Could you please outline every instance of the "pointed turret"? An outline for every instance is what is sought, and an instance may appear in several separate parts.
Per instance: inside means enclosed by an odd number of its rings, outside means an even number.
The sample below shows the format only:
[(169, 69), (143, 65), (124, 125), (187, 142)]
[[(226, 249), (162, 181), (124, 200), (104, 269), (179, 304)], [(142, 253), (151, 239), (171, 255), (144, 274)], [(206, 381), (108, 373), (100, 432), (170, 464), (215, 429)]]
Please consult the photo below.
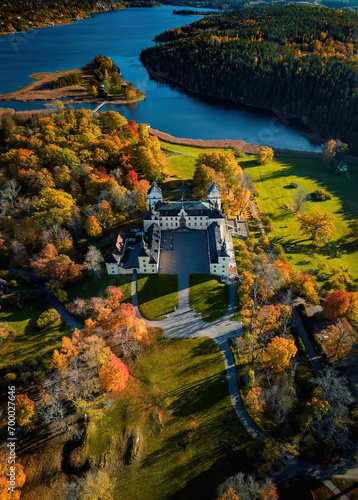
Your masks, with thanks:
[(153, 182), (147, 193), (147, 202), (148, 210), (151, 210), (153, 207), (155, 210), (155, 207), (158, 201), (162, 201), (162, 191), (155, 182)]
[(213, 207), (214, 206), (219, 210), (221, 210), (221, 193), (219, 188), (215, 182), (213, 182), (210, 186), (207, 191), (207, 201), (211, 202)]
[(224, 238), (224, 240), (221, 247), (220, 253), (220, 257), (224, 257), (229, 256), (227, 250), (226, 241)]

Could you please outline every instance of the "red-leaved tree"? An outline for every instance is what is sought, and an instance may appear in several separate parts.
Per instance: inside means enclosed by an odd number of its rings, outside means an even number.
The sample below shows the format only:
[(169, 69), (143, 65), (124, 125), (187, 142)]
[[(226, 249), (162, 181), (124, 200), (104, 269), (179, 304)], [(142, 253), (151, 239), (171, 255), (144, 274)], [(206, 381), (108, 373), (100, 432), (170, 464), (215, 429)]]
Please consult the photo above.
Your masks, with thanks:
[(350, 297), (349, 293), (343, 290), (335, 290), (330, 292), (327, 296), (325, 301), (322, 306), (326, 319), (335, 319), (341, 317), (345, 314), (349, 307), (350, 303)]

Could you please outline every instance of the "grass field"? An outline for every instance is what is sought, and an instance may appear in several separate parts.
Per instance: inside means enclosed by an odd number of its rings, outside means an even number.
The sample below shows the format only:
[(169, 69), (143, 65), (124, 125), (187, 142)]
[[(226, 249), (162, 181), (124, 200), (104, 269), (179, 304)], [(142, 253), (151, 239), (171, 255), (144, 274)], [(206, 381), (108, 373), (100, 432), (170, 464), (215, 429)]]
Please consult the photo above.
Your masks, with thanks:
[(179, 156), (172, 156), (167, 159), (168, 167), (167, 167), (169, 172), (173, 177), (186, 180), (188, 179), (192, 179), (194, 174), (195, 168), (195, 164), (196, 156), (189, 156), (181, 155)]
[(26, 299), (23, 309), (15, 309), (12, 306), (2, 305), (0, 315), (0, 320), (8, 322), (17, 332), (15, 339), (1, 349), (0, 364), (0, 368), (32, 362), (37, 358), (41, 358), (52, 355), (53, 350), (57, 348), (61, 345), (61, 338), (67, 334), (67, 328), (65, 323), (61, 320), (45, 330), (39, 330), (36, 326), (36, 322), (38, 318), (43, 311), (36, 304), (38, 298), (43, 296), (41, 294), (33, 293), (33, 299), (30, 301)]
[[(164, 141), (159, 141), (162, 147), (172, 150), (166, 152), (167, 154), (168, 170), (171, 176), (180, 179), (192, 179), (195, 171), (195, 161), (198, 155), (204, 152), (211, 152), (218, 151), (218, 149), (210, 148), (199, 148), (168, 143)], [(232, 153), (232, 149), (219, 149), (219, 151)]]
[(173, 312), (174, 307), (178, 307), (178, 280), (177, 275), (156, 274), (154, 275), (138, 275), (137, 280), (137, 292), (139, 308), (144, 317), (150, 320), (162, 320), (166, 314)]
[(350, 499), (354, 500), (358, 500), (358, 482), (357, 480), (341, 478), (332, 478), (331, 480), (335, 486), (336, 486)]
[(229, 300), (228, 285), (221, 283), (219, 278), (210, 275), (202, 274), (193, 274), (189, 276), (189, 297), (190, 307), (194, 307), (195, 311), (202, 314), (202, 319), (207, 322), (212, 322), (217, 320), (223, 316), (227, 311)]
[(85, 298), (86, 299), (99, 296), (103, 294), (108, 286), (115, 286), (121, 288), (123, 295), (122, 302), (131, 302), (131, 287), (132, 275), (107, 275), (107, 274), (98, 279), (92, 276), (86, 277), (80, 282), (72, 285), (68, 292), (68, 299), (72, 300), (77, 297)]
[[(356, 217), (349, 207), (347, 201), (353, 201), (358, 203), (358, 192), (356, 187), (358, 182), (358, 167), (350, 166), (348, 175), (336, 176), (326, 171), (320, 160), (304, 159), (281, 159), (273, 161), (267, 165), (258, 165), (253, 161), (240, 162), (245, 173), (251, 175), (257, 184), (259, 195), (257, 203), (261, 213), (268, 213), (272, 219), (273, 232), (269, 236), (272, 243), (281, 243), (288, 257), (290, 263), (295, 265), (299, 270), (315, 269), (318, 262), (325, 262), (331, 267), (342, 267), (348, 269), (354, 277), (358, 279), (358, 248), (347, 238), (348, 232), (347, 223)], [(312, 245), (308, 239), (300, 234), (299, 227), (295, 215), (290, 211), (284, 210), (284, 204), (292, 205), (296, 190), (288, 188), (291, 182), (297, 183), (298, 187), (305, 187), (310, 194), (317, 189), (325, 189), (332, 195), (332, 199), (321, 202), (308, 201), (302, 211), (307, 212), (318, 211), (333, 214), (335, 229), (332, 240), (322, 247)]]
[(213, 341), (206, 339), (164, 340), (159, 330), (151, 349), (135, 373), (125, 391), (113, 403), (94, 431), (88, 434), (87, 449), (90, 454), (107, 453), (115, 448), (115, 440), (134, 429), (140, 436), (139, 452), (133, 464), (124, 466), (116, 477), (115, 498), (127, 498), (133, 500), (162, 500), (170, 498), (183, 499), (188, 498), (210, 498), (223, 474), (229, 475), (231, 461), (230, 450), (245, 448), (251, 441), (236, 415), (230, 400), (222, 355)]

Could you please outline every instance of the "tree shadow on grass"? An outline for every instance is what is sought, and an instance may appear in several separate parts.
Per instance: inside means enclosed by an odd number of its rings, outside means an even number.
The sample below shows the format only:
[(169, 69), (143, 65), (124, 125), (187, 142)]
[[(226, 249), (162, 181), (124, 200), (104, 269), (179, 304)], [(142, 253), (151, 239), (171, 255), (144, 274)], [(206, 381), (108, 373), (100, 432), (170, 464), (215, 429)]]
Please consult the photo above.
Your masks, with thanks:
[(174, 299), (168, 295), (178, 292), (178, 282), (177, 275), (156, 274), (148, 276), (147, 279), (141, 277), (138, 278), (138, 282), (145, 279), (144, 285), (139, 287), (137, 293), (139, 306), (145, 316), (146, 306), (148, 302), (152, 302), (151, 306), (148, 309), (147, 313), (150, 312), (150, 319), (159, 319), (173, 311), (173, 307), (177, 305), (178, 296)]
[(216, 492), (218, 485), (231, 475), (240, 470), (251, 472), (251, 463), (245, 450), (251, 441), (249, 437), (241, 431), (240, 422), (237, 428), (230, 417), (227, 427), (223, 428), (218, 420), (209, 415), (202, 419), (193, 413), (193, 419), (199, 423), (198, 428), (190, 428), (188, 419), (184, 424), (185, 428), (180, 430), (162, 442), (161, 448), (148, 455), (141, 463), (142, 468), (149, 468), (155, 463), (161, 462), (169, 464), (163, 471), (161, 477), (161, 483), (168, 485), (184, 484), (184, 488), (165, 498), (176, 500), (203, 499), (207, 500), (217, 498)]

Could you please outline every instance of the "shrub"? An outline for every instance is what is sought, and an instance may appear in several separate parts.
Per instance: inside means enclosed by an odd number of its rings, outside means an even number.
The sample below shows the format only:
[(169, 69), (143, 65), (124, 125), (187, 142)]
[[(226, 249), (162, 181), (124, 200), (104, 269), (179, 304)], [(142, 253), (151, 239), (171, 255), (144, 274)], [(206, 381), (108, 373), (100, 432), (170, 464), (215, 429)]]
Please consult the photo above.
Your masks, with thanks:
[(48, 327), (59, 320), (60, 319), (60, 315), (59, 314), (55, 309), (51, 308), (41, 314), (36, 323), (36, 326), (41, 329), (44, 329)]
[(261, 221), (263, 225), (271, 225), (272, 221), (269, 215), (262, 215), (261, 217)]
[(249, 260), (243, 260), (241, 263), (241, 268), (244, 270), (249, 271), (253, 271), (255, 267), (253, 263)]
[(16, 280), (10, 280), (8, 284), (10, 288), (14, 288), (17, 287), (17, 283)]
[(41, 371), (38, 371), (34, 376), (34, 383), (37, 387), (42, 388), (46, 378), (46, 376), (45, 372)]
[(5, 382), (9, 384), (13, 382), (17, 379), (17, 374), (15, 373), (7, 373), (4, 377)]
[(318, 189), (311, 194), (313, 200), (316, 201), (324, 201), (329, 200), (332, 198), (331, 194), (326, 191), (322, 189)]
[(270, 225), (265, 225), (264, 227), (265, 233), (269, 233), (273, 231), (273, 227)]
[(297, 183), (291, 182), (289, 187), (292, 189), (297, 189), (298, 187)]
[(12, 327), (6, 322), (0, 322), (0, 345), (2, 341), (3, 342), (4, 342), (13, 338), (16, 336), (16, 330)]
[(33, 374), (30, 372), (23, 372), (22, 374), (21, 372), (20, 378), (19, 376), (22, 385), (26, 387), (30, 385), (30, 381), (32, 378)]
[(69, 464), (72, 468), (74, 471), (78, 471), (82, 469), (86, 463), (86, 457), (83, 449), (80, 445), (72, 451), (69, 456)]

